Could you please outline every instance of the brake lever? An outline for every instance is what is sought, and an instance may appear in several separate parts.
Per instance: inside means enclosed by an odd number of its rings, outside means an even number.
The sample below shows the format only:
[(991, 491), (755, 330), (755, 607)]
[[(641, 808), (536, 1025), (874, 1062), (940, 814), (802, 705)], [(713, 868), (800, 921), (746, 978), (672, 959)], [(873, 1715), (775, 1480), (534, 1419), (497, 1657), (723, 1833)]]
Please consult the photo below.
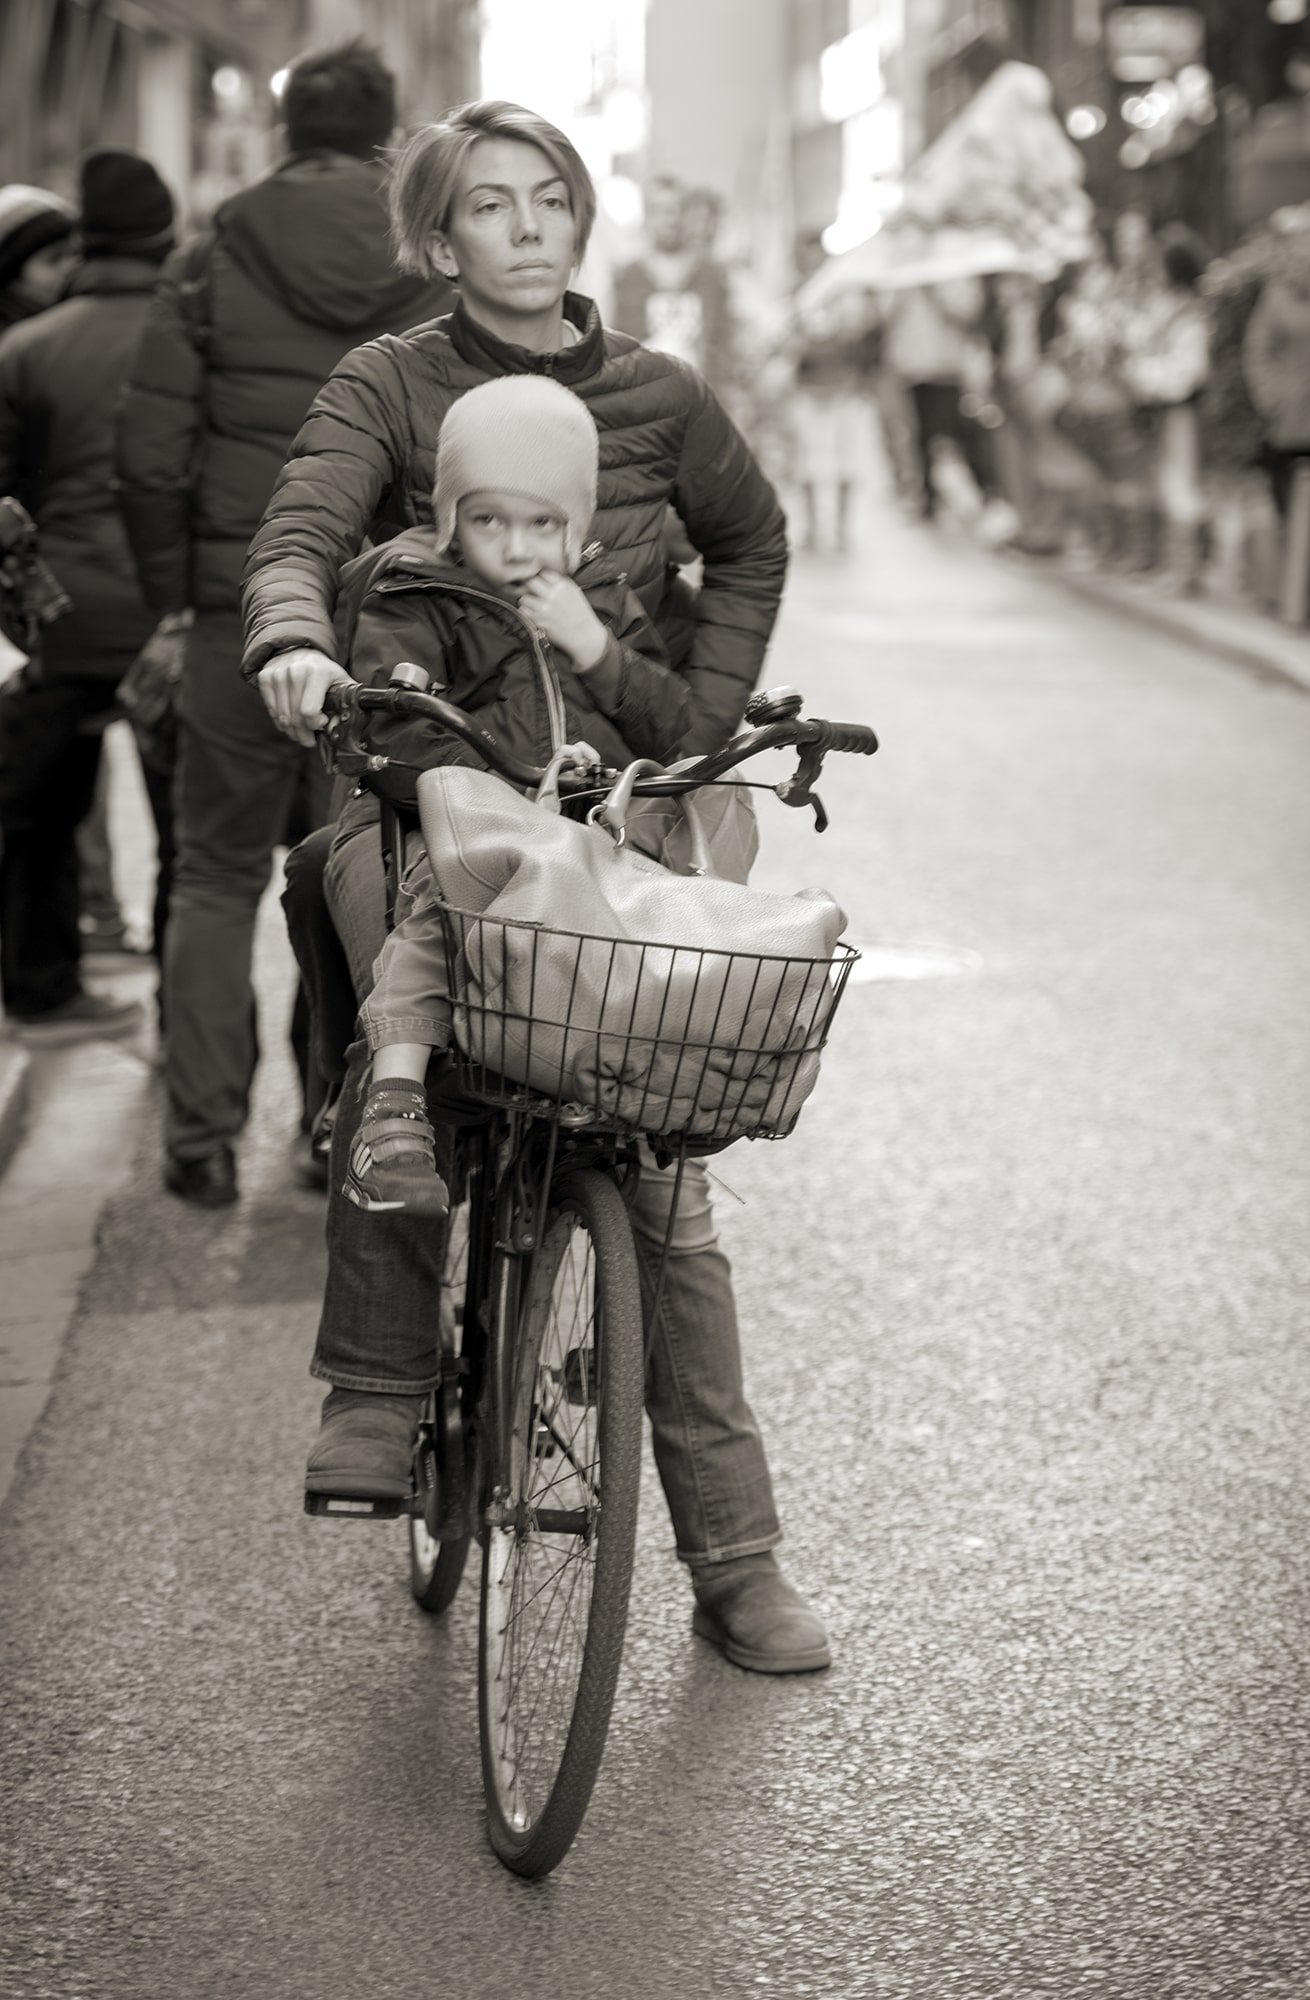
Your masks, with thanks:
[(821, 833), (826, 830), (829, 823), (825, 807), (813, 788), (823, 769), (824, 751), (816, 745), (808, 745), (801, 750), (796, 769), (791, 778), (780, 783), (773, 788), (784, 804), (794, 808), (813, 807), (816, 832)]
[(320, 757), (326, 770), (331, 774), (356, 777), (382, 770), (392, 762), (387, 757), (369, 750), (362, 734), (362, 711), (356, 686), (343, 686), (337, 711), (329, 716), (317, 739)]

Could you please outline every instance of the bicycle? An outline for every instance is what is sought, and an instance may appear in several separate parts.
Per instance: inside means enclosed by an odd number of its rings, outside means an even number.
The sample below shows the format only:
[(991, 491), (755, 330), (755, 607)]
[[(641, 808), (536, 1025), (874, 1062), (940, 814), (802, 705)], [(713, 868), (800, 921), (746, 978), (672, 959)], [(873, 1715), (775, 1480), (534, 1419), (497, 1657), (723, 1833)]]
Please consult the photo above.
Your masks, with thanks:
[[(440, 1301), (439, 1378), (420, 1427), (409, 1503), (305, 1498), (309, 1513), (408, 1519), (411, 1594), (424, 1612), (440, 1616), (455, 1598), (474, 1538), (480, 1542), (479, 1735), (491, 1844), (505, 1866), (531, 1879), (556, 1867), (580, 1829), (600, 1765), (620, 1666), (635, 1542), (646, 1358), (638, 1266), (627, 1203), (636, 1187), (641, 1120), (534, 1091), (457, 1051), (428, 1086), (450, 1153), (441, 1164), (452, 1194)], [(801, 719), (799, 694), (778, 689), (752, 698), (743, 735), (695, 764), (637, 779), (638, 794), (671, 797), (700, 788), (767, 748), (799, 749), (795, 775), (772, 789), (790, 805), (811, 807), (821, 831), (827, 818), (813, 788), (829, 751), (871, 754), (879, 746), (871, 728)], [(470, 716), (415, 684), (427, 675), (405, 664), (387, 688), (333, 688), (324, 754), (337, 771), (360, 775), (385, 766), (360, 733), (370, 712), (426, 717), (453, 732), (510, 782), (536, 788), (546, 773), (505, 753)], [(676, 1165), (674, 1208), (685, 1160), (743, 1136), (782, 1137), (797, 1115), (774, 1096), (764, 1110), (728, 1115), (706, 1134), (660, 1133), (654, 1144), (659, 1165)], [(816, 969), (823, 1002), (793, 1041), (817, 1054), (858, 953), (844, 943)], [(576, 816), (607, 794), (617, 772), (563, 773), (560, 803)], [(472, 931), (496, 920), (446, 908), (449, 970), (456, 995)], [(535, 952), (540, 927), (503, 924), (505, 949)]]

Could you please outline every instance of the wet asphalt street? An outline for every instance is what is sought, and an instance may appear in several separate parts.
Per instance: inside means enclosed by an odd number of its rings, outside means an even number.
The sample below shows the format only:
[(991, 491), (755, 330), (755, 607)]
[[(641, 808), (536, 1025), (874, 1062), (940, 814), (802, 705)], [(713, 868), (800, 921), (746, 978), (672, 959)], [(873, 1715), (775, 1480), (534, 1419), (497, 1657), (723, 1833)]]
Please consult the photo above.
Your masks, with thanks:
[[(318, 1400), (306, 1371), (321, 1276), (321, 1206), (285, 1185), (291, 1090), (280, 1054), (264, 1066), (236, 1212), (193, 1213), (161, 1193), (150, 1106), (129, 1187), (114, 1199), (48, 1410), (30, 1441), (5, 1513), (2, 1756), (9, 1855), (0, 1918), (0, 1993), (22, 2000), (400, 2000), (400, 1996), (891, 1996), (891, 2000), (1300, 2000), (1310, 1988), (1306, 1601), (1310, 1379), (1306, 1349), (1310, 699), (1086, 606), (1035, 573), (889, 521), (859, 563), (800, 563), (768, 678), (798, 682), (815, 712), (874, 721), (885, 739), (878, 759), (834, 765), (823, 789), (835, 824), (819, 842), (800, 813), (767, 812), (762, 881), (837, 893), (857, 941), (950, 948), (963, 970), (851, 988), (817, 1094), (790, 1141), (726, 1154), (719, 1210), (738, 1276), (753, 1398), (771, 1443), (791, 1573), (820, 1602), (835, 1635), (832, 1672), (791, 1683), (741, 1675), (689, 1634), (689, 1597), (650, 1468), (625, 1669), (606, 1762), (582, 1838), (554, 1878), (530, 1887), (503, 1873), (483, 1838), (476, 1738), (474, 1589), (437, 1625), (410, 1606), (399, 1528), (307, 1522), (297, 1483)], [(286, 1008), (285, 959), (270, 925), (261, 955), (267, 990)], [(880, 953), (882, 973), (925, 964)]]

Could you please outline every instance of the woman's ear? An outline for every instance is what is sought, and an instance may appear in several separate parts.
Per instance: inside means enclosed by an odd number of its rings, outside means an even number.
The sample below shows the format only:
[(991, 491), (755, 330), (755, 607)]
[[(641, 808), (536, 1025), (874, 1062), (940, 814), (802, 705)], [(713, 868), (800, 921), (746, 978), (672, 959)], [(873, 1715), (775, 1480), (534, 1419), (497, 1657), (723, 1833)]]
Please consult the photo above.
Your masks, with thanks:
[(429, 265), (433, 274), (453, 283), (458, 280), (458, 269), (454, 253), (444, 233), (434, 229), (429, 235), (427, 248)]

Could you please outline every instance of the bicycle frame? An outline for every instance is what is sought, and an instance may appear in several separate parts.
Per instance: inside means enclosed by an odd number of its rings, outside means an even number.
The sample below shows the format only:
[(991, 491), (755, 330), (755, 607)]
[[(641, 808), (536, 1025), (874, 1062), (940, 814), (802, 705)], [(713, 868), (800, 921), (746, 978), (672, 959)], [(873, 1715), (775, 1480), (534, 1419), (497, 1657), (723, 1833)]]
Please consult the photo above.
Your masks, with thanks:
[[(493, 1494), (486, 1488), (487, 1470), (504, 1465), (509, 1442), (505, 1427), (513, 1387), (506, 1371), (513, 1368), (523, 1301), (531, 1295), (537, 1252), (552, 1179), (560, 1164), (595, 1166), (606, 1172), (625, 1195), (635, 1181), (635, 1148), (609, 1135), (562, 1136), (558, 1126), (525, 1110), (488, 1107), (486, 1117), (456, 1136), (456, 1179), (451, 1199), (468, 1196), (479, 1234), (469, 1238), (462, 1348), (457, 1356), (443, 1334), (434, 1423), (442, 1434), (433, 1438), (439, 1476), (427, 1491), (415, 1493), (410, 1510), (422, 1514), (433, 1541), (474, 1533), (492, 1521)], [(458, 1385), (466, 1378), (475, 1418), (474, 1450), (468, 1452)], [(501, 1347), (489, 1340), (494, 1325), (517, 1330)], [(565, 1533), (573, 1525), (561, 1519), (546, 1526)]]

